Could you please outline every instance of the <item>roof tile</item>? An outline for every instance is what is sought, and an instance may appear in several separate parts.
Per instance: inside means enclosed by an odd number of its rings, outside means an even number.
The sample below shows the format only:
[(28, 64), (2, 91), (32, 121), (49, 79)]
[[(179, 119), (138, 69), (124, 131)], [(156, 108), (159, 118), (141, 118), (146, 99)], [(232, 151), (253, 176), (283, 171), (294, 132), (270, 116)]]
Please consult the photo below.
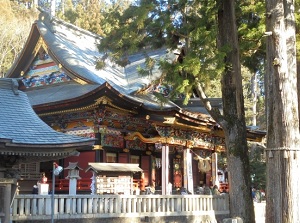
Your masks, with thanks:
[(20, 144), (29, 144), (31, 145), (36, 144), (40, 145), (44, 144), (51, 145), (75, 144), (76, 143), (91, 142), (90, 144), (92, 145), (94, 139), (81, 137), (72, 135), (68, 135), (63, 133), (57, 132), (41, 120), (36, 114), (32, 108), (30, 104), (27, 96), (24, 92), (17, 90), (15, 92), (11, 89), (14, 83), (13, 79), (6, 78), (2, 78), (0, 81), (0, 94), (1, 98), (0, 105), (1, 116), (0, 121), (0, 141), (7, 140), (11, 141), (11, 143)]

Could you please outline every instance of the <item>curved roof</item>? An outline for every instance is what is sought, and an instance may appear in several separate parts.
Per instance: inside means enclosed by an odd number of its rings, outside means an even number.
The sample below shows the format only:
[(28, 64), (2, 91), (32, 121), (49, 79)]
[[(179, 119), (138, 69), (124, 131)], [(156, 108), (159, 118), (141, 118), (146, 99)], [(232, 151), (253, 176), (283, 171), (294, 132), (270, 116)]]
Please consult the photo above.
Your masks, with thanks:
[[(125, 67), (121, 67), (107, 59), (105, 68), (100, 70), (96, 70), (96, 63), (103, 55), (98, 50), (97, 45), (102, 37), (65, 22), (54, 17), (50, 18), (47, 12), (42, 12), (38, 20), (34, 23), (29, 37), (20, 55), (6, 75), (6, 77), (20, 77), (20, 72), (26, 72), (34, 58), (32, 53), (37, 45), (40, 37), (43, 39), (53, 60), (55, 60), (57, 64), (61, 64), (62, 68), (67, 72), (76, 83), (66, 85), (47, 87), (36, 89), (31, 89), (35, 92), (26, 91), (33, 106), (74, 99), (96, 89), (97, 87), (107, 83), (122, 95), (132, 100), (143, 104), (151, 109), (163, 109), (177, 108), (178, 106), (171, 102), (165, 103), (163, 108), (153, 95), (143, 96), (133, 94), (148, 85), (155, 79), (161, 75), (157, 66), (155, 69), (152, 76), (142, 77), (138, 74), (137, 67), (144, 67), (145, 58), (143, 52), (128, 56), (130, 63)], [(147, 54), (154, 59), (158, 60), (167, 56), (166, 48), (157, 50), (147, 51)]]
[(40, 148), (42, 153), (42, 148), (47, 148), (47, 152), (51, 152), (51, 148), (72, 148), (74, 149), (83, 147), (90, 148), (94, 145), (94, 139), (70, 135), (55, 131), (38, 117), (30, 105), (27, 95), (23, 92), (18, 90), (18, 84), (16, 79), (0, 78), (0, 94), (1, 98), (0, 105), (1, 116), (0, 129), (0, 153), (2, 153), (2, 147), (15, 147), (22, 150), (22, 147), (31, 148)]
[[(136, 54), (129, 57), (130, 64), (125, 67), (121, 67), (106, 59), (106, 65), (104, 69), (98, 70), (96, 68), (96, 63), (104, 54), (99, 53), (97, 45), (101, 39), (101, 37), (75, 26), (55, 18), (50, 19), (50, 18), (46, 13), (42, 13), (40, 17), (41, 19), (36, 22), (37, 27), (45, 42), (56, 58), (64, 67), (74, 72), (76, 76), (87, 81), (87, 82), (101, 85), (106, 82), (121, 93), (126, 94), (130, 94), (147, 85), (150, 84), (154, 77), (150, 78), (142, 77), (138, 75), (137, 68), (139, 66), (143, 66), (145, 60), (143, 53)], [(155, 59), (158, 59), (166, 55), (166, 49), (161, 49), (149, 52), (148, 51), (149, 56)], [(157, 67), (154, 73), (158, 73)]]
[(29, 99), (31, 105), (34, 106), (38, 105), (54, 103), (63, 101), (67, 101), (72, 99), (77, 98), (90, 92), (100, 87), (98, 86), (100, 85), (83, 85), (76, 83), (72, 82), (66, 84), (66, 83), (62, 85), (54, 85), (50, 88), (39, 88), (38, 93), (35, 91), (28, 91), (26, 92)]

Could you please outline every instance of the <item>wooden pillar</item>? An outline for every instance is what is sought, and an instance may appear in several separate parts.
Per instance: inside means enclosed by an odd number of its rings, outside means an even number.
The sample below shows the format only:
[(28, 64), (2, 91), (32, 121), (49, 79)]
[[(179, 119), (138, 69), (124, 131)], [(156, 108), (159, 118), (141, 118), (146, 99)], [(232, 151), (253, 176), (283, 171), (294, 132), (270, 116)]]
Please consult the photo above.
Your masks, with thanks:
[(101, 146), (101, 133), (99, 133), (99, 128), (95, 126), (94, 128), (95, 136), (96, 140), (94, 145), (95, 153), (95, 162), (103, 162), (103, 150)]
[(162, 147), (162, 180), (162, 195), (167, 195), (168, 193), (169, 175), (169, 146), (168, 144), (164, 144)]

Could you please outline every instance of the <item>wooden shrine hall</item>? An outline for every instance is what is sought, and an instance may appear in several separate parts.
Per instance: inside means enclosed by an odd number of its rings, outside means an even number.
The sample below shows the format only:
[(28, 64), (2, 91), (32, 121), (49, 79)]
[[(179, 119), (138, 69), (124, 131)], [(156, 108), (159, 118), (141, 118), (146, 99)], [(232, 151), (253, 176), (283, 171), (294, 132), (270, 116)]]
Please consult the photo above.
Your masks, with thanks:
[[(154, 70), (154, 77), (142, 77), (138, 75), (137, 66), (143, 66), (145, 60), (142, 52), (129, 56), (130, 64), (125, 67), (120, 67), (112, 62), (108, 63), (104, 69), (97, 70), (95, 65), (98, 59), (102, 57), (97, 48), (97, 43), (101, 42), (101, 37), (42, 12), (37, 21), (33, 24), (27, 41), (19, 57), (6, 75), (7, 78), (17, 78), (21, 84), (19, 88), (27, 94), (31, 105), (36, 113), (41, 119), (55, 130), (69, 135), (80, 136), (97, 139), (93, 148), (78, 148), (79, 156), (71, 156), (56, 160), (60, 165), (65, 167), (71, 162), (77, 162), (80, 169), (79, 174), (82, 179), (91, 179), (92, 175), (90, 171), (85, 171), (88, 167), (88, 163), (112, 163), (137, 164), (142, 171), (134, 173), (133, 177), (135, 181), (139, 182), (141, 187), (154, 184), (164, 194), (171, 194), (170, 183), (173, 190), (185, 187), (192, 193), (194, 188), (200, 185), (212, 185), (218, 182), (218, 155), (224, 151), (224, 134), (217, 124), (206, 112), (198, 98), (191, 99), (187, 105), (183, 105), (181, 99), (166, 102), (162, 105), (154, 95), (158, 92), (167, 98), (169, 93), (169, 88), (165, 86), (152, 84), (154, 79), (160, 76), (159, 69)], [(49, 162), (39, 161), (24, 165), (22, 169), (24, 178), (33, 173), (45, 173), (49, 179), (50, 173)], [(265, 133), (248, 129), (248, 141), (260, 142)], [(147, 52), (150, 57), (155, 59), (167, 58), (166, 49), (161, 49)], [(210, 99), (212, 106), (222, 109), (221, 100), (217, 99)], [(203, 171), (198, 165), (207, 164)], [(66, 171), (60, 178), (66, 178)]]

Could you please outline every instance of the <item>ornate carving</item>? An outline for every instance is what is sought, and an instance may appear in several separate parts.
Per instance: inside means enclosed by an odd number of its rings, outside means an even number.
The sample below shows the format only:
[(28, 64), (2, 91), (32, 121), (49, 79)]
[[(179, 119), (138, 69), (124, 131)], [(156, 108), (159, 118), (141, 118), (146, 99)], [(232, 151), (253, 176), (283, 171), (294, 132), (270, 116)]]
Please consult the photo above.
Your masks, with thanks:
[(34, 56), (36, 56), (40, 50), (41, 48), (41, 46), (48, 55), (48, 48), (42, 37), (40, 37), (33, 51)]

